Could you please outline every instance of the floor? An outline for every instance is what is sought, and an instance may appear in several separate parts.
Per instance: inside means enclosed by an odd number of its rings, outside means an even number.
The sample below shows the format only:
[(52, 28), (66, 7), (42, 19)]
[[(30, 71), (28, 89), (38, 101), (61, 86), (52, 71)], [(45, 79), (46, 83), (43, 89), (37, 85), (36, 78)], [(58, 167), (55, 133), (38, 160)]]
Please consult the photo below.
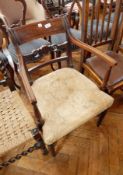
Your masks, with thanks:
[[(23, 158), (14, 164), (10, 166), (6, 169), (0, 175), (123, 175), (123, 92), (118, 92), (114, 94), (115, 102), (107, 114), (105, 119), (102, 125), (98, 129), (96, 126), (96, 122), (97, 118), (95, 118), (71, 133), (71, 134), (64, 138), (59, 141), (56, 146), (56, 149), (58, 153), (55, 158), (50, 155), (46, 156), (42, 156), (40, 150), (34, 152)], [(23, 149), (27, 147), (33, 143), (31, 141), (25, 145), (21, 146)], [(15, 150), (15, 153), (21, 149), (19, 147), (19, 150)]]

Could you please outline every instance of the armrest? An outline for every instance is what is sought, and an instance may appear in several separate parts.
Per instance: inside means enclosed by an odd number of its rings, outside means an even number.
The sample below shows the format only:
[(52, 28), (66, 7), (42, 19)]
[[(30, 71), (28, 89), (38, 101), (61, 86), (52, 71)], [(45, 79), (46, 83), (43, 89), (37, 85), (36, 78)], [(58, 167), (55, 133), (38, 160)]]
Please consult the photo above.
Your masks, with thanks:
[(22, 82), (27, 95), (31, 104), (33, 104), (37, 102), (31, 87), (28, 81), (28, 80), (25, 70), (21, 64), (20, 70), (19, 71)]
[(19, 61), (19, 74), (20, 76), (25, 90), (31, 104), (33, 104), (37, 102), (37, 101), (34, 94), (32, 89), (29, 83), (25, 68), (25, 67), (22, 56), (19, 54), (18, 53)]
[(69, 39), (72, 43), (80, 48), (85, 50), (89, 52), (94, 54), (94, 55), (98, 56), (106, 62), (112, 67), (116, 65), (117, 63), (114, 59), (101, 51), (96, 48), (93, 47), (87, 44), (82, 42), (74, 37), (73, 36), (70, 31), (70, 28), (67, 21), (66, 17), (64, 17), (64, 21), (68, 36)]

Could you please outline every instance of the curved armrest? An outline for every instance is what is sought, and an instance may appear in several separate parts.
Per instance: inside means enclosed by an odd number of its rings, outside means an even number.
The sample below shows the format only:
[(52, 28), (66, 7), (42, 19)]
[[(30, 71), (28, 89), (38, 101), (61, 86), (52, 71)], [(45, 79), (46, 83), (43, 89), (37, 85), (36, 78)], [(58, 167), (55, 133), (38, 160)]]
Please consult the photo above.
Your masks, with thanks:
[(15, 48), (18, 59), (19, 65), (19, 74), (21, 78), (22, 83), (24, 87), (26, 94), (31, 104), (33, 104), (37, 103), (37, 101), (34, 94), (32, 89), (29, 83), (27, 75), (25, 68), (25, 66), (23, 58), (21, 54), (20, 49), (18, 45), (15, 37), (11, 29), (12, 28), (8, 28), (8, 33), (10, 33), (11, 39)]
[(85, 43), (84, 43), (77, 39), (71, 34), (69, 25), (68, 24), (66, 17), (64, 17), (64, 21), (68, 36), (69, 39), (72, 43), (80, 48), (85, 50), (89, 52), (94, 54), (94, 55), (98, 56), (106, 62), (112, 67), (116, 65), (117, 64), (116, 60), (115, 60), (111, 57), (99, 50), (98, 49), (91, 46)]

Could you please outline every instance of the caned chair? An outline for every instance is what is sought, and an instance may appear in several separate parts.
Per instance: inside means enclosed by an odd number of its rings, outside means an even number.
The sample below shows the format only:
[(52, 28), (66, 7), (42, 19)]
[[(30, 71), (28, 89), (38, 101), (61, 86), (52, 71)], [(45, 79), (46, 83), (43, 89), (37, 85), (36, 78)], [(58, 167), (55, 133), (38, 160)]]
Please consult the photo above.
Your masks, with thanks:
[[(38, 126), (36, 123), (36, 118), (34, 119), (35, 114), (33, 117), (27, 109), (25, 104), (22, 99), (22, 98), (16, 90), (12, 79), (10, 70), (13, 71), (9, 64), (7, 59), (4, 54), (0, 51), (0, 71), (3, 75), (4, 79), (4, 81), (0, 81), (0, 85), (8, 85), (9, 88), (4, 89), (0, 90), (0, 173), (2, 173), (1, 169), (8, 166), (9, 165), (17, 160), (18, 160), (23, 156), (25, 156), (30, 153), (38, 149), (41, 149), (43, 154), (47, 154), (48, 152), (42, 139), (42, 137)], [(30, 147), (26, 148), (27, 149), (21, 151), (22, 145), (26, 144), (30, 141)], [(6, 155), (10, 154), (10, 152), (12, 152), (14, 151), (8, 160), (6, 160)], [(16, 150), (16, 154), (14, 150), (18, 148), (18, 151)], [(33, 144), (32, 146), (32, 142), (33, 140)]]
[[(23, 83), (23, 86), (27, 93), (29, 99), (32, 105), (37, 103), (38, 110), (36, 110), (38, 114), (43, 122), (42, 131), (42, 135), (44, 142), (49, 148), (52, 152), (53, 155), (55, 155), (54, 145), (58, 140), (89, 120), (101, 113), (103, 116), (105, 111), (111, 106), (113, 102), (113, 98), (101, 91), (99, 89), (95, 84), (83, 75), (76, 70), (72, 68), (72, 55), (70, 47), (71, 44), (75, 44), (79, 47), (91, 52), (92, 53), (99, 56), (104, 59), (107, 59), (110, 63), (111, 58), (96, 49), (88, 45), (83, 43), (76, 39), (71, 35), (70, 29), (67, 21), (65, 17), (59, 17), (57, 18), (49, 19), (45, 21), (42, 21), (14, 28), (10, 28), (8, 32), (12, 40), (18, 57), (19, 69), (19, 75), (20, 79)], [(32, 86), (29, 84), (26, 73), (22, 54), (19, 45), (38, 37), (49, 36), (62, 32), (66, 33), (67, 42), (66, 49), (66, 55), (44, 62), (40, 68), (56, 62), (62, 62), (66, 60), (66, 67), (62, 68), (43, 76), (39, 78), (33, 82)], [(35, 53), (41, 52), (47, 54), (51, 51), (55, 50), (60, 46), (54, 45), (50, 45), (38, 49)], [(112, 61), (111, 64), (114, 65), (116, 61)]]

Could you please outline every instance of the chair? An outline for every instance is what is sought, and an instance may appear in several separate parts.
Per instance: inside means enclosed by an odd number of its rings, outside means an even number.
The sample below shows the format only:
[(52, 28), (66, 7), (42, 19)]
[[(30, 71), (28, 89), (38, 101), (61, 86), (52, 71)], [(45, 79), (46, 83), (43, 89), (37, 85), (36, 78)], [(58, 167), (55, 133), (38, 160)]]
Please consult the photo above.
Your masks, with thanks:
[[(85, 3), (85, 0), (83, 0), (84, 5), (83, 8), (83, 12), (82, 17), (83, 15), (82, 28), (82, 37), (83, 35), (82, 41), (86, 42), (95, 47), (110, 43), (115, 39), (111, 37), (111, 32), (115, 33), (118, 26), (119, 14), (119, 10), (121, 6), (122, 2), (121, 0), (117, 0), (116, 2), (115, 15), (115, 19), (113, 23), (112, 24), (112, 19), (111, 17), (113, 5), (113, 0), (111, 0), (109, 6), (109, 10), (107, 13), (107, 2), (109, 2), (110, 1), (105, 0), (103, 4), (104, 4), (102, 9), (101, 6), (102, 0), (97, 0), (95, 4), (93, 4), (93, 5), (90, 17), (88, 13), (89, 10), (89, 0), (87, 0)], [(104, 19), (107, 18), (107, 20)], [(85, 13), (86, 11), (87, 13)]]
[[(97, 56), (92, 57), (88, 58), (83, 62), (82, 67), (83, 67), (85, 71), (89, 72), (90, 76), (92, 76), (98, 84), (99, 85), (101, 89), (110, 94), (111, 94), (118, 89), (121, 89), (122, 91), (123, 85), (123, 58), (122, 54), (118, 53), (116, 53), (120, 50), (120, 46), (122, 48), (120, 45), (122, 39), (123, 29), (123, 14), (122, 17), (118, 30), (117, 28), (117, 34), (115, 42), (113, 44), (113, 50), (110, 50), (106, 52), (107, 54), (108, 55), (112, 57), (117, 63), (113, 68), (106, 60), (104, 60)], [(122, 49), (121, 50), (122, 52)]]
[[(8, 62), (6, 57), (5, 56), (1, 51), (0, 54), (0, 70), (2, 73), (5, 80), (5, 81), (0, 82), (0, 85), (8, 85), (10, 89), (7, 88), (1, 91), (0, 92), (0, 170), (5, 167), (18, 160), (23, 156), (25, 156), (30, 153), (38, 149), (42, 150), (43, 154), (47, 154), (48, 152), (45, 146), (39, 129), (37, 125), (33, 117), (27, 109), (23, 101), (22, 102), (22, 98), (16, 90), (12, 79), (10, 70), (13, 71)], [(21, 151), (17, 151), (20, 152), (16, 155), (10, 157), (9, 160), (3, 160), (5, 159), (5, 155), (12, 151), (16, 148), (18, 148), (24, 144), (34, 139), (33, 143), (35, 143), (25, 150)]]
[[(66, 61), (66, 65), (71, 67), (72, 63), (71, 52), (70, 46), (72, 43), (76, 45), (81, 48), (83, 48), (100, 57), (106, 59), (110, 62), (113, 59), (94, 48), (81, 42), (73, 37), (71, 34), (70, 29), (65, 17), (58, 17), (56, 18), (50, 19), (14, 28), (9, 29), (9, 34), (12, 40), (18, 57), (19, 67), (19, 76), (23, 83), (24, 88), (32, 105), (36, 103), (38, 108), (38, 114), (40, 113), (44, 123), (42, 127), (42, 134), (44, 142), (49, 148), (52, 152), (53, 155), (55, 155), (54, 145), (58, 140), (72, 131), (89, 120), (101, 113), (106, 110), (111, 106), (113, 102), (113, 98), (101, 91), (99, 89), (96, 85), (83, 75), (74, 69), (66, 67), (62, 68), (43, 76), (34, 81), (31, 88), (26, 75), (25, 66), (23, 60), (23, 56), (20, 49), (19, 45), (28, 41), (35, 38), (46, 36), (50, 36), (57, 33), (62, 32), (66, 33), (67, 42), (66, 49), (66, 55), (44, 62), (41, 67), (47, 66), (52, 63)], [(50, 45), (39, 49), (35, 52), (41, 52), (45, 54), (49, 52), (54, 49), (56, 50), (58, 46)], [(115, 61), (112, 61), (111, 65), (115, 65)]]
[[(66, 40), (65, 33), (60, 33), (62, 34), (56, 35), (51, 36), (51, 41), (50, 39), (51, 43), (56, 44), (61, 44), (66, 42)], [(50, 12), (47, 7), (46, 8), (45, 1), (44, 0), (40, 0), (42, 1), (39, 0), (41, 4), (42, 4), (46, 13), (49, 18), (53, 18), (54, 17)], [(74, 36), (78, 39), (81, 40), (81, 31), (75, 29), (71, 27), (71, 31)], [(71, 9), (68, 15), (68, 18), (71, 25), (71, 19), (72, 13), (71, 15), (72, 10)], [(81, 11), (81, 6), (79, 2), (77, 2), (77, 5), (80, 11)], [(76, 1), (77, 0), (73, 1), (73, 4), (71, 8), (73, 8), (73, 7), (76, 2)]]
[[(80, 29), (79, 28), (81, 24), (82, 13), (83, 5), (83, 1), (77, 0), (73, 0), (75, 1), (72, 1), (68, 3), (64, 6), (64, 11), (70, 16), (71, 20), (71, 25), (74, 29), (75, 26), (76, 29)], [(92, 4), (90, 1), (89, 6), (89, 15), (91, 12), (92, 8)]]
[[(23, 0), (17, 0), (17, 2), (14, 0), (13, 0), (10, 2), (9, 0), (4, 1), (2, 0), (0, 3), (1, 10), (3, 14), (1, 14), (2, 29), (8, 41), (8, 50), (4, 50), (4, 55), (5, 53), (8, 58), (13, 57), (10, 59), (13, 59), (15, 65), (19, 64), (18, 63), (14, 48), (11, 42), (7, 36), (6, 29), (10, 27), (12, 27), (12, 28), (20, 25), (24, 25), (24, 24), (38, 21), (39, 19), (41, 20), (45, 18), (41, 18), (45, 15), (42, 16), (42, 12), (43, 8), (38, 2), (35, 2), (32, 0), (27, 1)], [(43, 38), (39, 38), (36, 40), (34, 40), (25, 44), (20, 46), (25, 62), (25, 64), (28, 64), (36, 61), (41, 59), (42, 57), (42, 55), (33, 55), (32, 52), (42, 46), (47, 44), (48, 46), (49, 42), (45, 39)], [(32, 81), (31, 78), (30, 74), (28, 74), (28, 76), (30, 80), (30, 82)], [(17, 10), (13, 12), (13, 8)], [(7, 1), (8, 1), (8, 5), (6, 5)], [(7, 9), (9, 6), (9, 10)], [(16, 16), (15, 14), (16, 12)], [(3, 25), (4, 23), (4, 27)]]

